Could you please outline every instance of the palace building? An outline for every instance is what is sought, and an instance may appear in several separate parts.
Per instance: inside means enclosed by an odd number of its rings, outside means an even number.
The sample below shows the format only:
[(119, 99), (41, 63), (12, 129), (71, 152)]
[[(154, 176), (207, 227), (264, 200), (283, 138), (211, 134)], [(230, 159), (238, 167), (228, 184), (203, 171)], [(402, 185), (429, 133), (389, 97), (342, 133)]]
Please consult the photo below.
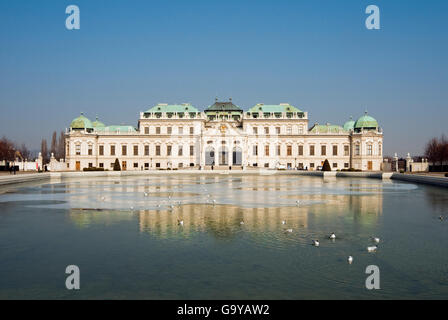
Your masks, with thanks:
[(342, 126), (329, 124), (315, 124), (310, 127), (307, 113), (287, 103), (275, 105), (257, 104), (245, 112), (230, 100), (226, 102), (217, 101), (202, 112), (190, 104), (171, 105), (167, 104), (159, 104), (140, 114), (137, 127), (126, 125), (106, 125), (98, 120), (92, 122), (83, 114), (72, 121), (66, 135), (66, 159), (68, 170), (80, 170), (91, 167), (112, 170), (117, 158), (122, 170), (203, 169), (226, 169), (237, 170), (253, 168), (280, 168), (310, 170), (319, 170), (327, 158), (333, 171), (351, 168), (366, 171), (380, 171), (382, 163), (383, 133), (376, 120), (366, 113), (355, 121), (351, 119)]

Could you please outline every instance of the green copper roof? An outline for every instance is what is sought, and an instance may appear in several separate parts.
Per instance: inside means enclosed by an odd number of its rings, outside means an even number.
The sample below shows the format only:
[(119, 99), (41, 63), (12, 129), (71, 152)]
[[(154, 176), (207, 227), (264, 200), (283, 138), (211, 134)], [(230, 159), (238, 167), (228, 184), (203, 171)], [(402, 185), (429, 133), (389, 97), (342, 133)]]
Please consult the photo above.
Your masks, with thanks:
[(271, 113), (292, 112), (302, 112), (301, 110), (289, 104), (284, 103), (286, 104), (272, 105), (258, 104), (249, 109), (248, 112), (253, 113), (260, 112), (267, 113)]
[(193, 106), (189, 104), (174, 105), (164, 104), (159, 104), (155, 106), (146, 111), (146, 113), (155, 113), (160, 112), (173, 113), (194, 112), (199, 112), (199, 110)]
[(378, 124), (377, 120), (367, 114), (367, 111), (364, 116), (360, 117), (356, 122), (354, 126), (355, 129), (368, 128), (378, 128)]
[(350, 119), (350, 120), (345, 123), (343, 127), (345, 129), (343, 130), (349, 131), (354, 129), (355, 122), (352, 118), (351, 116)]
[(206, 113), (211, 112), (237, 112), (242, 113), (243, 111), (241, 108), (233, 104), (231, 101), (227, 102), (220, 102), (216, 101), (213, 105), (209, 106), (205, 111)]
[(106, 132), (111, 133), (117, 133), (117, 132), (121, 133), (134, 132), (138, 130), (134, 127), (129, 125), (112, 125), (110, 126), (99, 127), (95, 128), (97, 132), (101, 132), (102, 133)]
[(315, 124), (309, 131), (312, 133), (338, 133), (342, 131), (345, 131), (344, 128), (338, 125), (333, 125), (329, 124), (323, 125)]
[(92, 124), (93, 127), (96, 128), (101, 127), (105, 127), (105, 124), (99, 121), (97, 116), (96, 119)]
[(81, 113), (81, 115), (73, 120), (70, 125), (70, 128), (75, 129), (92, 129), (93, 127), (93, 126), (90, 120), (83, 115), (83, 113)]

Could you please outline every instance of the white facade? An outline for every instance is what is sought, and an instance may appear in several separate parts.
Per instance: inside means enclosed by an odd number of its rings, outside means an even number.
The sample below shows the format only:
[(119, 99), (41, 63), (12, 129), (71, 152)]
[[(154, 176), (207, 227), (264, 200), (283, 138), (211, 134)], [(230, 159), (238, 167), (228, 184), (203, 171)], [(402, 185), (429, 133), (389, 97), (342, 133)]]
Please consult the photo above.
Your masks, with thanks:
[[(263, 109), (264, 105), (260, 104), (246, 112), (226, 109), (226, 104), (236, 107), (229, 101), (214, 109), (210, 108), (202, 112), (187, 104), (179, 106), (160, 105), (140, 114), (137, 129), (130, 126), (113, 126), (107, 127), (97, 121), (96, 125), (83, 116), (74, 120), (71, 127), (67, 132), (66, 147), (66, 156), (67, 170), (83, 170), (83, 168), (94, 167), (113, 170), (114, 161), (118, 159), (122, 170), (189, 169), (225, 169), (238, 170), (250, 168), (275, 168), (284, 167), (293, 169), (318, 170), (327, 158), (333, 170), (352, 169), (380, 171), (383, 159), (382, 154), (383, 134), (377, 125), (373, 128), (355, 126), (346, 128), (332, 125), (315, 125), (309, 129), (308, 114), (287, 104), (282, 104)], [(264, 112), (254, 112), (258, 108)]]

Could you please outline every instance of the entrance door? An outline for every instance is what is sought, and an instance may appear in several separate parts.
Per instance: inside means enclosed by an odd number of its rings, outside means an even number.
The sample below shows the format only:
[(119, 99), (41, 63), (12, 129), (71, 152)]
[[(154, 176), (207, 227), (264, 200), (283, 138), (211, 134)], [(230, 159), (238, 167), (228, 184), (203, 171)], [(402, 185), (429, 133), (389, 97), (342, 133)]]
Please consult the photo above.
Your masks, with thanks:
[(127, 170), (127, 162), (126, 161), (122, 161), (122, 170), (125, 171)]
[(371, 171), (373, 170), (373, 165), (372, 161), (368, 161), (368, 170)]
[(80, 161), (76, 161), (76, 171), (80, 171)]

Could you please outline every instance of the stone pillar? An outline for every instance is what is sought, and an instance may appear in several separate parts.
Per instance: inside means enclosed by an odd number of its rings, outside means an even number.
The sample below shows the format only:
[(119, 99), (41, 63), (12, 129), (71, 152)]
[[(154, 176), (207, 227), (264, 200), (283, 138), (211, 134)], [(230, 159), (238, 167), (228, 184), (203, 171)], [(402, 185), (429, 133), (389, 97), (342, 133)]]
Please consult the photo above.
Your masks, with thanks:
[(396, 163), (395, 170), (397, 172), (399, 172), (398, 163), (398, 158), (397, 153), (395, 153), (394, 157), (395, 165)]
[(411, 167), (412, 159), (410, 155), (410, 153), (408, 153), (406, 159), (406, 172), (410, 172), (411, 171)]

